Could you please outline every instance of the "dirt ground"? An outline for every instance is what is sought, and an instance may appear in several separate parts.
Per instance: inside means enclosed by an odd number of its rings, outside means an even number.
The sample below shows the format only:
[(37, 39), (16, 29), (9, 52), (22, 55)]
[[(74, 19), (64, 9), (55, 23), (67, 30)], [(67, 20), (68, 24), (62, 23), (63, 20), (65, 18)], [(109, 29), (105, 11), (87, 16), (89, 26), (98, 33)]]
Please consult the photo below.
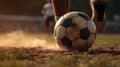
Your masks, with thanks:
[[(30, 60), (34, 60), (38, 62), (44, 63), (51, 60), (53, 58), (57, 55), (61, 55), (65, 56), (76, 57), (80, 58), (81, 57), (86, 53), (84, 52), (72, 51), (58, 50), (60, 51), (54, 50), (44, 50), (39, 47), (29, 48), (12, 48), (14, 47), (9, 48), (1, 47), (0, 50), (0, 54), (2, 52), (6, 52), (11, 53), (12, 51), (12, 53), (16, 52), (17, 54), (17, 51), (19, 55), (21, 53), (23, 54), (28, 57), (26, 58), (22, 56), (24, 55), (20, 55), (20, 56), (16, 58), (19, 60), (26, 60), (24, 59)], [(116, 46), (106, 47), (102, 46), (104, 47), (98, 46), (96, 47), (94, 47), (88, 50), (87, 52), (89, 57), (93, 57), (102, 58), (109, 59), (120, 60), (120, 46)]]

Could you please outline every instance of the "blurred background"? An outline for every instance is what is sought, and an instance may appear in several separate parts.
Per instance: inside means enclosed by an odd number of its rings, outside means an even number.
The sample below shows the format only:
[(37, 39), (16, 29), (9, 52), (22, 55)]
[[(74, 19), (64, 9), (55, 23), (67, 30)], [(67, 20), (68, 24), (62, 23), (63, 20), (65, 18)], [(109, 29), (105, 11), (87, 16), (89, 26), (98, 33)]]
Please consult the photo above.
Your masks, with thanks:
[[(0, 0), (0, 33), (6, 33), (11, 32), (17, 30), (21, 30), (27, 33), (37, 33), (44, 32), (44, 27), (43, 23), (44, 25), (43, 19), (41, 14), (41, 10), (43, 6), (46, 2), (46, 0)], [(120, 33), (120, 10), (119, 12), (120, 8), (120, 0), (108, 0), (108, 3), (109, 7), (107, 11), (107, 21), (106, 28), (104, 32), (105, 33)], [(71, 0), (71, 6), (70, 11), (81, 11), (89, 15), (90, 17), (91, 15), (91, 11), (90, 7), (89, 0)]]
[[(45, 30), (45, 29), (43, 17), (41, 13), (41, 10), (43, 6), (47, 1), (45, 0), (0, 0), (0, 61), (0, 67), (67, 67), (74, 67), (72, 66), (76, 65), (76, 67), (120, 67), (120, 20), (120, 0), (108, 0), (108, 3), (109, 7), (107, 11), (107, 22), (105, 30), (103, 34), (101, 34), (97, 37), (95, 42), (92, 48), (90, 51), (83, 53), (74, 51), (73, 53), (64, 51), (65, 50), (58, 52), (48, 49), (60, 49), (55, 46), (56, 43), (53, 36), (46, 36), (46, 33), (44, 36)], [(89, 1), (91, 0), (71, 0), (70, 6), (70, 11), (80, 11), (85, 13), (91, 16), (91, 11)], [(20, 49), (14, 48), (6, 48), (8, 49), (1, 48), (2, 47), (37, 47), (35, 48), (18, 48)], [(40, 50), (43, 48), (48, 50), (44, 50), (46, 51)], [(42, 31), (42, 35), (41, 33)]]

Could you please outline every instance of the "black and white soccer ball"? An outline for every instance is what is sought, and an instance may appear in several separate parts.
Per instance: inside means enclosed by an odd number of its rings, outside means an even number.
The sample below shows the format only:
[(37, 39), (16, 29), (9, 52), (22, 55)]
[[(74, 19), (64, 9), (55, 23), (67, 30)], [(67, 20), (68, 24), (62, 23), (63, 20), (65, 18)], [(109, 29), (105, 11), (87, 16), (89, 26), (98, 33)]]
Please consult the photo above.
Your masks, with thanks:
[(71, 12), (67, 13), (60, 18), (57, 22), (54, 29), (54, 33), (55, 39), (58, 45), (62, 48), (70, 50), (74, 50), (85, 51), (89, 49), (92, 45), (94, 42), (96, 38), (96, 27), (94, 23), (89, 16), (84, 13), (80, 12), (72, 11), (74, 12)]

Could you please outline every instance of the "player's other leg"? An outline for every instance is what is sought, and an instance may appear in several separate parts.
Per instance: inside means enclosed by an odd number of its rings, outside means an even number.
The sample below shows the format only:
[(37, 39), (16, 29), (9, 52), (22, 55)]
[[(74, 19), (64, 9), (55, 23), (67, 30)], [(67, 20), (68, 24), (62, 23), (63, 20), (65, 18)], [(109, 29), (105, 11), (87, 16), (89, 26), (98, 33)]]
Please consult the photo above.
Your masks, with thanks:
[(45, 19), (45, 32), (49, 35), (50, 35), (49, 30), (49, 18), (47, 16)]
[(55, 17), (56, 22), (61, 16), (68, 12), (69, 12), (69, 0), (52, 0), (52, 1), (53, 6)]
[(45, 28), (46, 32), (48, 35), (52, 35), (53, 33), (54, 26), (55, 22), (54, 20), (54, 16), (47, 16), (45, 19)]
[(54, 27), (55, 23), (54, 16), (50, 16), (52, 17), (49, 17), (49, 26), (50, 34), (52, 35), (54, 31)]
[(106, 15), (105, 11), (107, 7), (107, 0), (90, 0), (90, 5), (92, 9), (92, 19), (95, 23), (97, 30), (98, 33), (100, 33), (104, 31), (106, 20)]

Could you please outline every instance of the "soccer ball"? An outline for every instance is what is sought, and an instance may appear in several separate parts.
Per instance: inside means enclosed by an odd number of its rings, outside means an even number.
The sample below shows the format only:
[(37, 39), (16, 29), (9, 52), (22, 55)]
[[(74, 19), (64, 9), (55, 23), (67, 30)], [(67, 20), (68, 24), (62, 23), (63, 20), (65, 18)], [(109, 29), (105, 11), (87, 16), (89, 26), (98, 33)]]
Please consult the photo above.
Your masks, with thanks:
[(54, 33), (55, 39), (58, 45), (62, 48), (70, 50), (74, 50), (85, 51), (89, 49), (92, 45), (94, 42), (96, 38), (96, 27), (94, 23), (89, 16), (84, 13), (75, 11), (67, 13), (61, 17), (60, 18), (57, 22), (54, 28)]

